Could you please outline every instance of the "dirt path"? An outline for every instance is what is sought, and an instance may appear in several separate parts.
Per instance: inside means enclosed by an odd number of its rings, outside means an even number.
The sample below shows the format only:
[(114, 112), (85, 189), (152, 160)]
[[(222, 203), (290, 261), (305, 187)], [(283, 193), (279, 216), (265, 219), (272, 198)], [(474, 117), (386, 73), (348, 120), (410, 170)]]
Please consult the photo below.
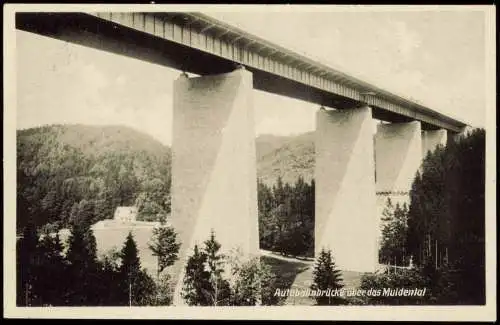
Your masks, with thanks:
[(284, 256), (274, 252), (266, 250), (260, 249), (261, 256), (269, 256), (267, 257), (275, 258), (280, 260), (292, 262), (297, 263), (301, 263), (313, 265), (314, 261), (313, 260), (301, 259), (292, 257)]

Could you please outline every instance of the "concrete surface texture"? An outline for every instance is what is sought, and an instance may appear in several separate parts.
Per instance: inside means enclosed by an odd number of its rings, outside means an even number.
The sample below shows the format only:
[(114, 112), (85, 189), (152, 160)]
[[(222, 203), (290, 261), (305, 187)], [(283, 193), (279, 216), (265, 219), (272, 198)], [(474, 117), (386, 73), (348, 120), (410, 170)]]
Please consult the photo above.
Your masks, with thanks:
[(405, 123), (378, 124), (377, 128), (377, 132), (375, 136), (375, 157), (376, 179), (376, 189), (377, 193), (384, 192), (407, 192), (411, 189), (411, 185), (422, 160), (422, 146), (421, 123), (417, 121)]
[(316, 182), (315, 243), (316, 257), (322, 248), (331, 249), (334, 255), (339, 268), (345, 270), (368, 272), (375, 270), (378, 259), (376, 220), (376, 209), (373, 151), (373, 142), (371, 124), (372, 115), (369, 106), (350, 110), (318, 110), (316, 124), (316, 157), (315, 178)]
[(446, 146), (447, 142), (447, 131), (444, 129), (437, 130), (430, 130), (422, 131), (422, 158), (425, 158), (429, 151), (433, 152), (438, 145)]
[[(252, 94), (253, 90), (251, 73), (241, 68), (230, 73), (190, 78), (182, 76), (175, 81), (174, 88), (172, 187), (172, 224), (178, 232), (181, 243), (179, 261), (184, 264), (188, 256), (192, 255), (194, 245), (203, 246), (203, 242), (209, 238), (211, 230), (215, 231), (216, 240), (222, 245), (222, 254), (237, 249), (244, 255), (258, 255), (258, 229), (255, 137)], [(183, 275), (181, 274), (176, 292), (180, 290)]]

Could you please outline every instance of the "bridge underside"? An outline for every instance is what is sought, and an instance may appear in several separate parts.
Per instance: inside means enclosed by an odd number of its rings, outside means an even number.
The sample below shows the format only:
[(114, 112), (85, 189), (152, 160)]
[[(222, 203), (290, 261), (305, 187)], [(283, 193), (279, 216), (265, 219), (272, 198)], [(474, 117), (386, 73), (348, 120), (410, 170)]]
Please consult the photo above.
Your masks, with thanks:
[[(211, 75), (231, 72), (235, 69), (236, 63), (228, 59), (167, 40), (130, 28), (112, 23), (84, 13), (16, 13), (16, 28), (22, 30), (105, 51), (192, 73), (199, 75)], [(281, 95), (337, 109), (348, 109), (363, 106), (359, 101), (298, 82), (294, 80), (248, 66), (247, 69), (253, 73), (254, 89)], [(369, 105), (372, 109), (372, 117), (379, 120), (390, 122), (411, 122), (412, 118), (389, 111), (375, 105)], [(440, 128), (422, 121), (422, 130), (435, 130)]]

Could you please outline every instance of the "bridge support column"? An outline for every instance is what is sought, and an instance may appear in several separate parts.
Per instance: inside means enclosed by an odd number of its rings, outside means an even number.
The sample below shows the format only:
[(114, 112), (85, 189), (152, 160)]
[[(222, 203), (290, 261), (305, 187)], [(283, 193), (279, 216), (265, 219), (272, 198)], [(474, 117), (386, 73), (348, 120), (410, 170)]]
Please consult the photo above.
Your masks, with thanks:
[(376, 242), (375, 188), (373, 155), (372, 120), (371, 108), (364, 107), (358, 109), (331, 111), (321, 109), (317, 112), (315, 142), (316, 157), (315, 178), (316, 185), (315, 214), (315, 255), (318, 256), (322, 248), (331, 249), (337, 265), (340, 269), (364, 272), (371, 272), (376, 269), (378, 257)]
[(239, 68), (231, 73), (190, 78), (182, 74), (174, 83), (172, 166), (172, 209), (171, 222), (177, 233), (181, 242), (178, 265), (173, 268), (178, 280), (174, 296), (174, 305), (184, 304), (180, 296), (187, 257), (192, 255), (195, 243), (202, 249), (213, 228), (217, 240), (221, 245), (221, 251), (227, 254), (231, 250), (236, 249), (240, 250), (240, 256), (252, 256), (258, 254), (259, 243), (258, 237), (257, 190), (255, 138), (252, 94), (253, 90), (252, 73)]
[(433, 130), (422, 131), (422, 158), (426, 157), (429, 151), (433, 152), (438, 145), (446, 146), (447, 142), (447, 130), (443, 129)]
[(377, 132), (375, 136), (375, 160), (378, 222), (379, 235), (381, 228), (381, 218), (388, 199), (390, 198), (394, 207), (398, 202), (401, 206), (405, 202), (408, 206), (410, 202), (409, 192), (416, 174), (422, 162), (422, 143), (421, 124), (418, 120), (413, 122), (403, 123), (379, 124), (377, 127)]
[(447, 133), (448, 142), (452, 141), (456, 142), (460, 141), (461, 138), (466, 137), (468, 133), (472, 130), (472, 128), (468, 126), (463, 126), (459, 132), (455, 132), (449, 131)]
[(376, 183), (377, 193), (384, 192), (408, 192), (411, 188), (415, 175), (421, 164), (422, 148), (421, 125), (419, 121), (415, 121), (407, 123), (378, 124), (377, 128), (377, 132), (375, 136), (375, 154), (376, 176)]

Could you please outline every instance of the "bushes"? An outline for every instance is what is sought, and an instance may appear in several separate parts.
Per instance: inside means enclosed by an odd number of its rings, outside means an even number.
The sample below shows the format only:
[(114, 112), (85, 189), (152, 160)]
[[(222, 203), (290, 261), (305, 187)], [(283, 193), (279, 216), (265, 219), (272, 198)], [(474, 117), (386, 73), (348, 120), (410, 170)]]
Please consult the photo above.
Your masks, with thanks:
[(234, 259), (231, 266), (233, 278), (232, 289), (231, 305), (238, 306), (273, 305), (276, 304), (276, 298), (274, 295), (274, 279), (269, 266), (261, 263), (259, 257), (256, 257), (244, 262)]
[[(432, 263), (423, 267), (415, 269), (401, 269), (395, 272), (386, 272), (378, 274), (367, 274), (362, 277), (361, 282), (360, 289), (378, 291), (381, 295), (376, 295), (372, 294), (364, 297), (356, 297), (356, 300), (349, 299), (349, 304), (377, 305), (461, 305), (472, 304), (474, 297), (461, 294), (461, 289), (462, 283), (460, 282), (463, 277), (462, 271), (459, 267), (450, 265), (444, 265), (436, 269)], [(397, 294), (392, 290), (399, 290), (400, 288), (425, 290), (424, 296), (405, 296)]]
[[(429, 284), (429, 280), (422, 276), (420, 270), (400, 270), (396, 272), (387, 272), (380, 274), (369, 274), (362, 276), (361, 280), (360, 289), (369, 291), (376, 292), (365, 296), (363, 300), (364, 304), (373, 305), (414, 305), (427, 304), (430, 296)], [(412, 290), (414, 289), (425, 290), (425, 296), (407, 296), (401, 295), (396, 291), (400, 289), (407, 289)]]
[(276, 300), (272, 290), (274, 280), (268, 267), (261, 264), (258, 257), (244, 261), (240, 260), (241, 253), (236, 252), (230, 256), (223, 255), (219, 251), (221, 247), (215, 238), (214, 232), (212, 232), (209, 239), (205, 242), (202, 250), (197, 245), (194, 246), (193, 255), (189, 257), (185, 269), (182, 296), (187, 304), (193, 306), (241, 306), (272, 305)]

